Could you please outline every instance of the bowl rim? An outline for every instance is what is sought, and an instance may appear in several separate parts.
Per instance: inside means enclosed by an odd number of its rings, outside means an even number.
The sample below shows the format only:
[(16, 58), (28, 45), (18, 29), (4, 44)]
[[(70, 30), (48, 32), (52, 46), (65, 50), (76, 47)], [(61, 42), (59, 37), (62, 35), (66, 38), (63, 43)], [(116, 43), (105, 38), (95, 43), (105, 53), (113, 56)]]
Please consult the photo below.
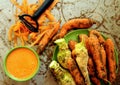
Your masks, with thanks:
[[(39, 56), (38, 56), (37, 52), (34, 52), (36, 51), (31, 48), (27, 46), (18, 46), (16, 47), (15, 47), (11, 49), (10, 48), (10, 52), (9, 50), (8, 52), (4, 58), (3, 63), (3, 67), (5, 72), (7, 76), (16, 81), (20, 81), (20, 82), (29, 80), (35, 76), (39, 70), (40, 64)], [(11, 52), (17, 49), (19, 49), (20, 48), (25, 48), (32, 51), (35, 55), (37, 59), (38, 63), (37, 67), (34, 73), (28, 77), (23, 79), (17, 78), (13, 76), (13, 75), (9, 73), (6, 67), (6, 62), (7, 58)]]

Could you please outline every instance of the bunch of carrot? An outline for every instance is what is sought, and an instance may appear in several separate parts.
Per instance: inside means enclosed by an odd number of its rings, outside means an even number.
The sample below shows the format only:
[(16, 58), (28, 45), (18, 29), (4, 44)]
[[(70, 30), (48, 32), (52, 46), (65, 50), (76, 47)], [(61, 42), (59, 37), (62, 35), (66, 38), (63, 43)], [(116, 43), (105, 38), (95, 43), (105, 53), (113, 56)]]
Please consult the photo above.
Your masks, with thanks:
[[(60, 0), (54, 0), (54, 1), (43, 14), (39, 17), (38, 22), (39, 26), (39, 30), (38, 33), (32, 32), (28, 30), (24, 24), (22, 24), (18, 18), (18, 15), (26, 14), (33, 15), (33, 14), (37, 9), (37, 8), (41, 6), (44, 1), (45, 0), (39, 0), (34, 4), (30, 4), (29, 5), (28, 0), (22, 0), (22, 3), (18, 3), (17, 0), (10, 0), (11, 2), (15, 7), (15, 22), (10, 28), (8, 34), (8, 38), (10, 42), (11, 40), (14, 44), (14, 46), (20, 45), (25, 46), (23, 45), (31, 44), (31, 46), (33, 46), (37, 44), (38, 45), (42, 46), (42, 48), (43, 50), (45, 45), (46, 47), (46, 45), (50, 39), (52, 37), (56, 34), (59, 28), (60, 24), (60, 22), (56, 20), (54, 15), (51, 12), (51, 11), (59, 1)], [(30, 22), (31, 20), (28, 18), (27, 20)], [(18, 42), (20, 41), (21, 43)]]
[[(96, 85), (101, 85), (100, 79), (101, 80), (103, 80), (105, 84), (114, 82), (116, 78), (116, 63), (114, 51), (114, 45), (113, 41), (109, 38), (106, 39), (106, 40), (102, 37), (101, 33), (96, 30), (90, 30), (88, 35), (84, 34), (80, 34), (79, 37), (80, 42), (83, 39), (88, 52), (89, 57), (88, 62), (87, 68), (88, 70), (89, 75), (91, 82), (95, 84)], [(74, 51), (75, 47), (77, 43), (76, 41), (70, 40), (68, 45), (72, 52), (72, 55), (73, 59), (76, 59), (76, 55)]]

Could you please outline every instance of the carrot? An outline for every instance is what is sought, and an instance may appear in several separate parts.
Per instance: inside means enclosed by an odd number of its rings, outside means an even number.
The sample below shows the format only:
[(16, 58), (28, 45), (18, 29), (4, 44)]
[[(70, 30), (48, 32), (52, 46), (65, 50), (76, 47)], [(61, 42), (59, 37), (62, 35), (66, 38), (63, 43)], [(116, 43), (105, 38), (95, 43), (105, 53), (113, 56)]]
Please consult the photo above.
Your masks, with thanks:
[(74, 50), (75, 48), (75, 44), (77, 44), (77, 42), (73, 40), (70, 40), (68, 43), (69, 48), (71, 49), (69, 50)]
[(22, 10), (20, 5), (15, 1), (17, 0), (10, 0), (16, 7)]
[(38, 23), (40, 26), (44, 24), (42, 23), (44, 23), (46, 19), (46, 15), (44, 15), (42, 14), (40, 18), (39, 16)]
[(93, 60), (94, 63), (96, 68), (97, 74), (99, 78), (104, 80), (107, 81), (107, 78), (106, 80), (107, 76), (106, 71), (103, 64), (101, 60), (100, 51), (100, 45), (99, 41), (96, 37), (92, 36), (88, 38), (89, 48), (90, 46), (90, 52), (92, 56)]
[(100, 53), (102, 61), (103, 64), (106, 69), (106, 53), (103, 45), (101, 45), (100, 48)]
[(23, 8), (24, 7), (22, 10), (24, 13), (28, 13), (28, 4), (27, 0), (23, 0), (22, 3)]
[(76, 56), (75, 52), (74, 48), (75, 50), (75, 44), (76, 46), (77, 42), (73, 40), (70, 40), (68, 43), (69, 48), (72, 52), (71, 53), (73, 59), (76, 60)]
[(39, 26), (39, 29), (41, 33), (51, 28), (49, 27), (51, 26)]
[[(84, 85), (85, 83), (84, 83), (83, 77), (80, 71), (78, 69), (77, 65), (76, 64), (75, 61), (74, 61), (75, 60), (75, 53), (74, 53), (75, 46), (77, 44), (77, 42), (73, 40), (71, 40), (69, 42), (68, 45), (71, 51), (72, 51), (72, 57), (73, 57), (73, 59), (70, 59), (68, 60), (68, 68), (71, 74), (71, 73), (75, 80), (77, 85)], [(74, 60), (73, 60), (74, 59)]]
[(99, 32), (96, 30), (92, 30), (89, 32), (89, 36), (96, 36), (98, 39), (100, 44), (104, 44), (105, 40), (100, 33), (101, 32)]
[(19, 25), (15, 25), (14, 29), (12, 30), (14, 31), (18, 31), (18, 30), (20, 27), (20, 22), (15, 23)]
[(95, 77), (91, 77), (91, 80), (94, 85), (101, 85), (100, 80)]
[(12, 36), (13, 28), (16, 26), (14, 25), (10, 27), (8, 33), (8, 40), (11, 41), (12, 41)]
[(102, 61), (103, 64), (106, 69), (106, 54), (103, 44), (104, 46), (105, 40), (100, 33), (101, 32), (99, 32), (96, 30), (90, 30), (89, 35), (90, 36), (97, 37), (99, 41), (100, 45), (100, 53)]
[(47, 31), (42, 32), (38, 37), (37, 35), (37, 39), (31, 44), (31, 47), (38, 43), (39, 43), (39, 42), (44, 35)]
[(45, 49), (45, 47), (55, 34), (56, 34), (60, 27), (60, 23), (58, 22), (52, 27), (54, 28), (47, 30), (49, 31), (45, 33), (43, 37), (39, 43), (39, 46), (37, 52), (40, 53)]
[(88, 65), (87, 69), (88, 67), (88, 72), (91, 80), (93, 84), (97, 85), (101, 85), (100, 80), (96, 77), (95, 68), (93, 61), (91, 57), (89, 57), (88, 61)]
[(49, 20), (50, 21), (56, 21), (54, 17), (50, 12), (51, 11), (47, 10), (45, 12), (46, 16)]
[(105, 42), (105, 49), (107, 57), (106, 55), (107, 59), (108, 65), (108, 80), (111, 82), (115, 81), (116, 75), (116, 71), (115, 73), (116, 69), (116, 66), (114, 52), (114, 44), (111, 39), (108, 38)]
[(60, 31), (53, 39), (53, 41), (59, 38), (65, 37), (64, 36), (68, 31), (76, 28), (81, 29), (88, 28), (92, 26), (95, 22), (93, 20), (89, 19), (85, 19), (87, 18), (83, 19), (73, 19), (66, 22), (62, 27)]
[(44, 0), (38, 0), (40, 4), (41, 6)]
[(69, 58), (67, 63), (68, 67), (68, 69), (70, 72), (72, 76), (76, 83), (76, 85), (85, 85), (83, 77), (77, 66), (77, 65), (73, 59), (71, 58)]
[(14, 39), (14, 47), (18, 46), (17, 45), (17, 36), (14, 36), (13, 41)]
[[(52, 31), (51, 27), (52, 29), (53, 23), (50, 27), (50, 25), (48, 25), (50, 21), (51, 22), (52, 20), (52, 22), (54, 21), (55, 23), (55, 18), (53, 14), (52, 15), (51, 11), (56, 4), (57, 4), (59, 0), (54, 0), (54, 1), (50, 7), (39, 17), (38, 21), (39, 27), (38, 31), (40, 32), (35, 34), (33, 33), (32, 33), (28, 30), (26, 26), (19, 21), (18, 20), (18, 15), (26, 14), (33, 15), (33, 14), (37, 9), (40, 5), (41, 6), (44, 0), (38, 0), (38, 3), (33, 4), (29, 4), (28, 1), (29, 0), (22, 0), (22, 2), (20, 4), (16, 1), (18, 0), (10, 0), (12, 4), (16, 6), (15, 15), (15, 24), (12, 26), (11, 27), (9, 31), (8, 36), (9, 41), (13, 41), (13, 43), (19, 43), (15, 41), (17, 40), (12, 39), (15, 37), (13, 36), (17, 36), (18, 39), (20, 39), (22, 45), (28, 44), (26, 43), (29, 39), (32, 46), (38, 44), (41, 39), (42, 34), (44, 34), (44, 31), (50, 31), (50, 28)], [(35, 25), (35, 24), (29, 17), (25, 17), (28, 21), (29, 22), (33, 24), (31, 25)], [(44, 30), (44, 28), (40, 28), (46, 25), (47, 25), (47, 26)], [(49, 36), (51, 36), (50, 34)]]
[(23, 39), (25, 42), (28, 41), (28, 36), (24, 35), (23, 36), (22, 35)]
[[(103, 46), (105, 42), (105, 40), (100, 33), (101, 32), (99, 32), (96, 30), (90, 30), (89, 34), (90, 38), (92, 35), (92, 37), (96, 37), (98, 39), (100, 46), (100, 54), (101, 62), (102, 62), (105, 69), (105, 70), (106, 76), (107, 74), (106, 67), (106, 53)], [(106, 78), (104, 79), (106, 84), (108, 81), (107, 80), (107, 75), (106, 77)]]
[(25, 44), (25, 43), (21, 34), (20, 29), (19, 32), (21, 43), (21, 45), (24, 46)]

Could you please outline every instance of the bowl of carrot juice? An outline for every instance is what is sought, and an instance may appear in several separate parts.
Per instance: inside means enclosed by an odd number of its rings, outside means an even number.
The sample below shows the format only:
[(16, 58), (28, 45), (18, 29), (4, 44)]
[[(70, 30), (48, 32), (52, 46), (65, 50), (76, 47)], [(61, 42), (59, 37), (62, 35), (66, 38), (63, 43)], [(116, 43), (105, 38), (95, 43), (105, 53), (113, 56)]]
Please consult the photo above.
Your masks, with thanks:
[(39, 57), (37, 53), (31, 48), (24, 46), (20, 46), (22, 47), (16, 47), (10, 50), (7, 54), (4, 59), (4, 70), (7, 76), (16, 81), (25, 81), (29, 80), (35, 76), (39, 70), (40, 64)]

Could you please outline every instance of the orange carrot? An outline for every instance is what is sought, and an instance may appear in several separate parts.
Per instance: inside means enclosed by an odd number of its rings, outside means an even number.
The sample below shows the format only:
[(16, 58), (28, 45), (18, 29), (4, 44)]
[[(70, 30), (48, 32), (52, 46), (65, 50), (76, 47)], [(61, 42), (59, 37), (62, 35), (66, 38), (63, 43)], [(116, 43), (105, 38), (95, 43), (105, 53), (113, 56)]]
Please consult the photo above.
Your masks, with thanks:
[(41, 33), (45, 31), (50, 29), (50, 26), (39, 26), (39, 29)]
[(38, 0), (40, 4), (41, 6), (44, 0)]
[(18, 46), (17, 45), (17, 36), (14, 36), (13, 41), (14, 39), (14, 47)]
[(39, 52), (37, 53), (41, 53), (45, 48), (45, 47), (52, 38), (58, 31), (60, 27), (60, 23), (58, 22), (52, 27), (54, 28), (47, 30), (49, 31), (45, 33), (43, 37), (39, 43), (39, 46), (37, 51)]
[(15, 1), (17, 0), (10, 0), (16, 7), (22, 10), (20, 5)]
[(85, 85), (85, 83), (82, 75), (78, 68), (76, 63), (75, 62), (72, 58), (69, 58), (67, 63), (68, 67), (68, 69), (70, 72), (72, 76), (76, 83), (76, 85)]
[(76, 60), (76, 56), (75, 52), (74, 48), (75, 50), (75, 44), (76, 46), (77, 42), (73, 40), (70, 40), (68, 44), (69, 47), (72, 52), (71, 53), (73, 59)]
[(105, 49), (107, 57), (106, 55), (107, 59), (108, 64), (107, 62), (108, 66), (108, 80), (111, 82), (115, 81), (116, 77), (116, 66), (114, 52), (114, 44), (112, 40), (111, 39), (107, 39), (105, 42)]
[(91, 80), (93, 84), (97, 85), (101, 85), (100, 80), (96, 77), (95, 68), (93, 61), (91, 57), (89, 57), (88, 62), (88, 68), (87, 66), (89, 74)]
[(76, 83), (76, 85), (84, 85), (85, 84), (84, 79), (81, 73), (78, 69), (77, 65), (75, 61), (75, 52), (74, 54), (75, 45), (78, 43), (76, 41), (72, 40), (70, 40), (68, 44), (69, 47), (72, 52), (72, 54), (71, 54), (73, 59), (68, 59), (68, 68), (74, 79)]
[(70, 50), (74, 50), (75, 49), (75, 45), (77, 42), (73, 40), (70, 40), (68, 43), (68, 45), (70, 49)]
[(107, 81), (107, 76), (105, 68), (101, 60), (100, 51), (100, 45), (99, 41), (96, 37), (92, 36), (88, 38), (89, 48), (90, 46), (90, 52), (92, 56), (93, 60), (94, 63), (96, 68), (97, 74), (99, 78), (104, 80)]
[(8, 40), (11, 41), (12, 41), (12, 36), (13, 28), (16, 26), (14, 25), (10, 27), (8, 33)]
[(92, 26), (95, 22), (93, 20), (89, 19), (74, 19), (67, 21), (62, 27), (60, 31), (53, 39), (53, 40), (57, 40), (56, 39), (64, 37), (64, 36), (68, 31), (76, 28), (81, 29), (88, 28)]
[(40, 26), (44, 24), (42, 23), (44, 23), (46, 19), (46, 15), (41, 15), (41, 17), (39, 17), (38, 22), (38, 23)]
[(91, 77), (91, 80), (94, 85), (101, 85), (100, 80), (95, 77)]
[(46, 10), (45, 12), (46, 16), (49, 20), (50, 21), (56, 21), (54, 17), (50, 12), (51, 11)]
[(46, 32), (48, 32), (48, 30), (43, 32), (38, 36), (37, 35), (37, 39), (31, 44), (31, 47), (34, 46), (34, 45), (39, 43), (39, 42)]
[(99, 32), (96, 30), (92, 30), (89, 32), (89, 36), (96, 36), (98, 39), (100, 44), (102, 44), (106, 41), (105, 40), (100, 33), (101, 32)]
[(105, 68), (106, 68), (106, 53), (103, 45), (100, 46), (100, 51), (102, 62)]

